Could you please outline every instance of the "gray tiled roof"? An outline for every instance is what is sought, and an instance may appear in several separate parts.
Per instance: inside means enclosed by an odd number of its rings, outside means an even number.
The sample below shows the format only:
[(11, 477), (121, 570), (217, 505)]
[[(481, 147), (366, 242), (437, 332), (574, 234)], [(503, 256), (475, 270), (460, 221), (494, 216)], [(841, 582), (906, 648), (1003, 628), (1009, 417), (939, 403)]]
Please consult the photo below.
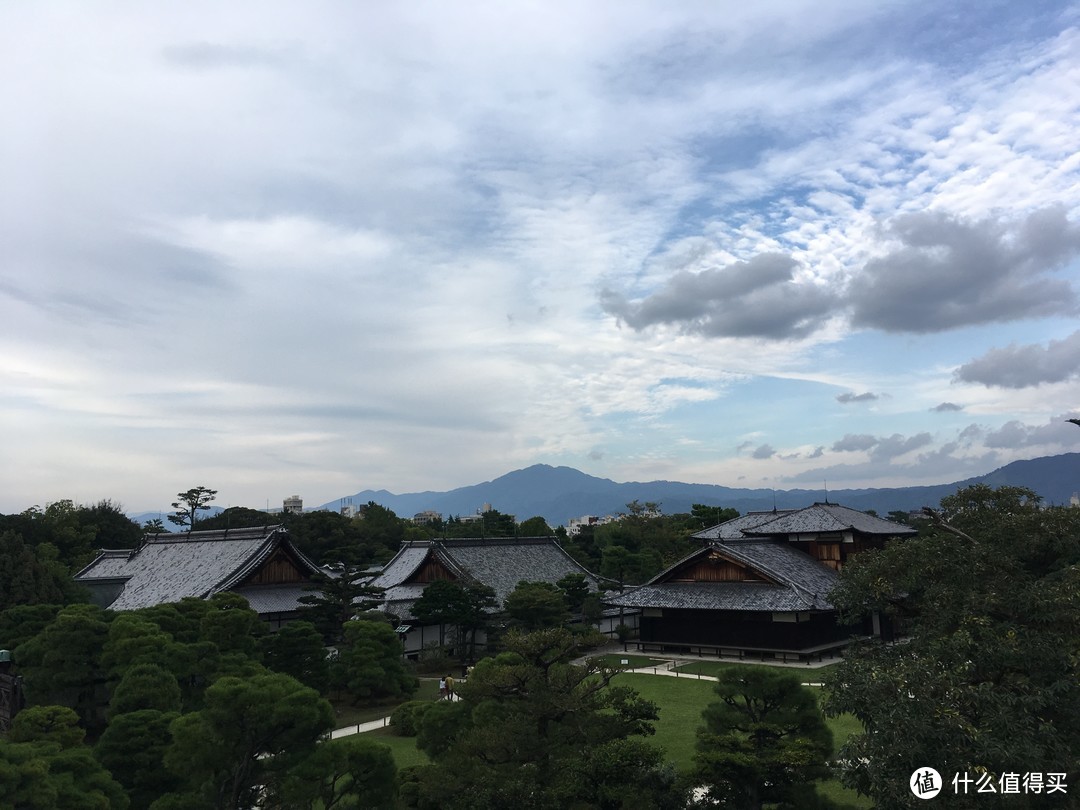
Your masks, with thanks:
[(392, 559), (370, 583), (374, 586), (388, 589), (398, 585), (410, 577), (420, 566), (427, 557), (431, 549), (431, 544), (427, 542), (414, 542), (403, 545)]
[(739, 582), (722, 582), (710, 583), (694, 582), (690, 583), (663, 583), (655, 585), (643, 585), (618, 596), (605, 599), (606, 604), (631, 608), (662, 608), (753, 611), (803, 611), (815, 609), (814, 602), (798, 591), (788, 587), (763, 583)]
[(821, 609), (832, 609), (827, 597), (837, 582), (838, 574), (832, 569), (799, 550), (774, 540), (758, 541), (732, 541), (716, 546), (718, 550), (799, 592), (809, 599), (813, 607)]
[(781, 515), (789, 514), (791, 510), (751, 512), (694, 534), (693, 538), (704, 539), (732, 539), (744, 537), (744, 531), (752, 529), (769, 522)]
[(289, 544), (292, 553), (310, 573), (319, 572), (318, 567), (292, 547), (285, 532), (278, 526), (257, 528), (170, 534), (166, 533), (145, 535), (143, 546), (133, 550), (107, 550), (74, 577), (78, 581), (91, 584), (97, 579), (126, 578), (122, 592), (109, 607), (116, 610), (132, 610), (180, 600), (184, 597), (206, 597), (233, 587), (246, 578), (282, 544)]
[(596, 589), (597, 577), (582, 567), (555, 542), (548, 538), (501, 539), (452, 539), (437, 541), (420, 541), (404, 545), (371, 584), (385, 589), (384, 604), (387, 610), (408, 619), (410, 606), (423, 592), (424, 585), (402, 584), (411, 577), (431, 554), (463, 581), (479, 583), (493, 588), (500, 606), (520, 581), (541, 581), (553, 583), (571, 573), (584, 574), (592, 590)]
[[(760, 610), (779, 611), (802, 610), (832, 610), (828, 595), (836, 583), (838, 575), (832, 569), (782, 541), (770, 539), (743, 539), (731, 541), (722, 541), (694, 552), (659, 574), (648, 583), (622, 595), (605, 599), (606, 603), (626, 607), (688, 607), (719, 610)], [(707, 556), (716, 551), (765, 575), (772, 583), (746, 582), (673, 582), (667, 581), (673, 571), (698, 557)]]
[(700, 539), (730, 539), (742, 536), (770, 536), (796, 534), (832, 533), (852, 530), (864, 534), (883, 536), (906, 536), (916, 533), (913, 528), (836, 504), (818, 503), (802, 509), (773, 512), (752, 512), (697, 533), (693, 536)]
[(233, 592), (244, 597), (248, 601), (251, 608), (260, 614), (292, 612), (306, 606), (300, 601), (300, 597), (313, 595), (303, 584), (282, 584), (280, 585), (271, 585), (249, 586), (235, 589)]

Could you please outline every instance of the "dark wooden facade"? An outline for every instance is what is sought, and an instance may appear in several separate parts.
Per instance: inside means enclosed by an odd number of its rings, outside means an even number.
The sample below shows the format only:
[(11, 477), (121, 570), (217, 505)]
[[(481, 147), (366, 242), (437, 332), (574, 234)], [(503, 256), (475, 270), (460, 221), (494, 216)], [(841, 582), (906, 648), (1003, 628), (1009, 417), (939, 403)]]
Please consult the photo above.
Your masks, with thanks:
[(704, 557), (694, 559), (673, 570), (667, 578), (667, 582), (761, 582), (776, 583), (748, 566), (734, 560), (718, 551), (714, 550)]
[(851, 635), (860, 633), (861, 628), (838, 625), (833, 612), (810, 612), (777, 614), (762, 611), (694, 610), (663, 608), (645, 608), (640, 619), (640, 637), (642, 646), (651, 649), (671, 651), (694, 648), (715, 648), (718, 653), (722, 650), (767, 650), (797, 652), (844, 644)]
[(243, 582), (241, 586), (291, 584), (306, 583), (310, 582), (310, 574), (302, 570), (297, 560), (283, 547), (279, 547), (254, 573)]
[(405, 580), (405, 584), (426, 584), (440, 580), (456, 581), (459, 577), (448, 569), (445, 564), (432, 553), (430, 553), (414, 574)]

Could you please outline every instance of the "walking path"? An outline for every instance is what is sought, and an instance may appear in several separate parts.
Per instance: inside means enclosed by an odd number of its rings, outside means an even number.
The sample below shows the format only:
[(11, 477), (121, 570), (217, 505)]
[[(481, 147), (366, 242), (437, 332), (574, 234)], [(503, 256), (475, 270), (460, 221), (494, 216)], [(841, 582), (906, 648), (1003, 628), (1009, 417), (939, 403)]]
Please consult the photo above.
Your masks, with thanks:
[[(719, 680), (716, 676), (705, 675), (693, 673), (680, 673), (674, 668), (690, 662), (672, 660), (663, 662), (658, 666), (643, 667), (624, 670), (629, 674), (644, 674), (668, 676), (680, 678), (713, 681)], [(817, 687), (824, 687), (823, 682), (803, 682), (802, 686)]]
[[(342, 737), (379, 730), (389, 726), (391, 717), (387, 716), (382, 718), (348, 726), (333, 730), (330, 734), (330, 739), (336, 739)], [(460, 697), (455, 694), (452, 700), (460, 700)]]

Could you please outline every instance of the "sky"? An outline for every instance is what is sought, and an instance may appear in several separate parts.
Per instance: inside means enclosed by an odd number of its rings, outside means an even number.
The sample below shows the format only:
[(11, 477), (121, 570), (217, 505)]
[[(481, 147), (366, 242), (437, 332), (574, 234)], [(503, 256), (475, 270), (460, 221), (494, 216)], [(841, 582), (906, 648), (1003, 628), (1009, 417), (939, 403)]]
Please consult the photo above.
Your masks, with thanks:
[(218, 490), (217, 504), (262, 508), (298, 493), (309, 507), (365, 489), (411, 492), (471, 485), (540, 462), (621, 481), (673, 480), (741, 487), (840, 489), (950, 483), (1023, 459), (1079, 450), (1080, 359), (1080, 4), (1064, 2), (794, 2), (256, 2), (11, 2), (0, 6), (0, 513), (69, 498), (84, 504), (108, 497), (130, 511), (167, 510), (176, 493), (201, 484)]

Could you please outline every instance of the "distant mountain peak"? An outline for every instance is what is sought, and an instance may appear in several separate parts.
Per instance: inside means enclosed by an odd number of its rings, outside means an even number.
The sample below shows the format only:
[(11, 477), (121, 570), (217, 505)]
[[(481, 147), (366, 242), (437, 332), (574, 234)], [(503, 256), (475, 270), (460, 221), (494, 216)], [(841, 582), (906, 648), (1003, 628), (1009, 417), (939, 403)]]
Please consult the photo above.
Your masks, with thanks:
[[(447, 516), (473, 514), (486, 502), (501, 513), (515, 515), (519, 521), (540, 515), (552, 526), (564, 525), (573, 517), (622, 513), (632, 500), (660, 502), (663, 513), (689, 512), (693, 503), (738, 509), (741, 513), (782, 508), (798, 508), (822, 500), (821, 489), (742, 489), (710, 484), (690, 484), (674, 481), (618, 482), (593, 476), (574, 468), (540, 463), (506, 473), (492, 480), (443, 492), (424, 492), (395, 495), (384, 490), (367, 490), (331, 502), (324, 507), (334, 509), (348, 499), (358, 505), (372, 500), (406, 518), (430, 508)], [(1039, 493), (1047, 503), (1066, 503), (1080, 487), (1080, 452), (1014, 462), (982, 476), (949, 484), (915, 487), (880, 489), (865, 488), (829, 490), (829, 501), (862, 510), (872, 509), (881, 514), (938, 505), (942, 497), (973, 483), (1024, 485)]]

